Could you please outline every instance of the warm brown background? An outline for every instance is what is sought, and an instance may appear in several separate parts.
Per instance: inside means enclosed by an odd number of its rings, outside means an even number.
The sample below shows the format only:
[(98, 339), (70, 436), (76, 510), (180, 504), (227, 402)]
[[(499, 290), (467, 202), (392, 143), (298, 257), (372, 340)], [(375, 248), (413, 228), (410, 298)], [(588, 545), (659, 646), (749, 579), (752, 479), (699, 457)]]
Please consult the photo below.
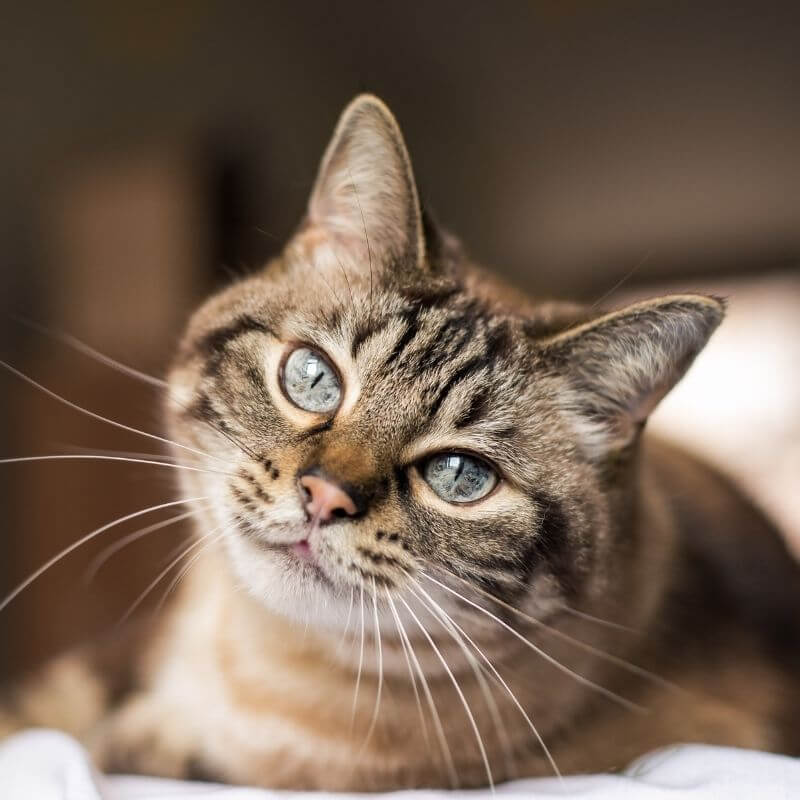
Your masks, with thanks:
[[(299, 217), (322, 148), (342, 105), (359, 90), (377, 91), (390, 103), (404, 127), (425, 198), (441, 219), (461, 234), (474, 252), (516, 282), (547, 293), (599, 298), (630, 273), (626, 288), (666, 278), (689, 286), (782, 274), (786, 282), (800, 261), (800, 12), (798, 3), (564, 1), (534, 2), (334, 3), (198, 2), (189, 3), (5, 3), (0, 20), (0, 306), (82, 337), (109, 354), (160, 374), (182, 323), (195, 301), (226, 276), (264, 260), (288, 234)], [(108, 519), (173, 497), (168, 471), (133, 466), (61, 464), (0, 467), (0, 595), (57, 550)], [(81, 575), (102, 541), (54, 569), (0, 615), (0, 669), (17, 670), (82, 637), (115, 624), (182, 536), (163, 532), (130, 548), (86, 587)], [(2, 316), (0, 356), (73, 400), (130, 423), (158, 430), (154, 392), (87, 360)], [(158, 452), (147, 442), (81, 418), (4, 373), (0, 377), (0, 455), (72, 452), (88, 447)]]

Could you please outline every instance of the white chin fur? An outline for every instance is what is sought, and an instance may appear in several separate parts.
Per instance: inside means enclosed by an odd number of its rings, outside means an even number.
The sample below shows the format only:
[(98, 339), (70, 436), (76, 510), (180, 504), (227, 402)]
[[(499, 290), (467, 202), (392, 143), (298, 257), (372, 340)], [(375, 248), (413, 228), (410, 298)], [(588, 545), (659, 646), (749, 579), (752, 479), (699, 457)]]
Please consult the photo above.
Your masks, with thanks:
[(305, 576), (302, 567), (285, 562), (281, 554), (261, 550), (232, 531), (224, 540), (235, 573), (246, 590), (269, 610), (304, 625), (308, 624), (333, 631), (343, 631), (346, 625), (350, 604), (350, 589), (345, 587), (335, 587), (325, 583), (312, 575), (310, 571)]

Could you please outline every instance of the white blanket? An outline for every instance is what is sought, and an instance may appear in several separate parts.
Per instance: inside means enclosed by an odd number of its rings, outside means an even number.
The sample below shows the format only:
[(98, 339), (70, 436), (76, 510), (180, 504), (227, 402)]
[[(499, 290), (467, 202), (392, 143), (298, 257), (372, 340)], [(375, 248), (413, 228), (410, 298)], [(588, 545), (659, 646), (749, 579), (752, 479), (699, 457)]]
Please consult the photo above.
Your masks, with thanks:
[[(800, 760), (760, 752), (695, 745), (679, 745), (644, 756), (619, 775), (597, 775), (515, 781), (497, 787), (497, 795), (526, 798), (580, 798), (584, 800), (662, 800), (680, 798), (695, 800), (783, 800), (800, 797)], [(205, 800), (318, 800), (322, 797), (365, 800), (376, 795), (326, 795), (319, 793), (292, 793), (135, 777), (108, 777), (97, 774), (90, 765), (85, 752), (77, 742), (58, 732), (39, 730), (22, 733), (0, 744), (0, 800), (160, 800), (164, 799)], [(408, 800), (454, 800), (459, 797), (474, 800), (488, 800), (492, 794), (486, 790), (455, 792), (427, 790), (393, 793), (382, 797)]]

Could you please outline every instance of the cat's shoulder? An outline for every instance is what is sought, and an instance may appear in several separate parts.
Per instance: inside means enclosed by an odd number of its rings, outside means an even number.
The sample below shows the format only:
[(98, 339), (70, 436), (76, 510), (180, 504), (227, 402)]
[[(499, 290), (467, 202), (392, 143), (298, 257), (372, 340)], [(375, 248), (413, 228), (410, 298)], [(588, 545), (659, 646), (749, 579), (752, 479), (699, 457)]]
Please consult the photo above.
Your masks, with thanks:
[(800, 605), (800, 564), (789, 548), (785, 537), (752, 498), (729, 477), (697, 456), (655, 437), (645, 437), (643, 452), (645, 481), (659, 493), (667, 506), (674, 522), (681, 560), (679, 570), (683, 581), (691, 581), (698, 617), (707, 613), (734, 620), (757, 632), (769, 649), (796, 651), (800, 636), (800, 623), (795, 612)]

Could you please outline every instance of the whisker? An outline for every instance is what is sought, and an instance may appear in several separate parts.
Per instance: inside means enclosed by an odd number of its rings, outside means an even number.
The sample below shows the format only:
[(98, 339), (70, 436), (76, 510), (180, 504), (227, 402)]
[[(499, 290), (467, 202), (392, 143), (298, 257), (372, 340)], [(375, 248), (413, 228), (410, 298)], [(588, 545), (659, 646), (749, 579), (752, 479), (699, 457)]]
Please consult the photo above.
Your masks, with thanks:
[[(142, 381), (161, 390), (169, 389), (169, 383), (165, 380), (152, 376), (104, 354), (72, 335), (53, 331), (39, 324), (16, 315), (16, 321), (33, 329), (41, 334), (54, 339), (103, 364), (128, 376)], [(257, 456), (235, 437), (224, 430), (212, 421), (201, 417), (194, 417), (220, 434), (250, 457), (258, 460)], [(167, 392), (170, 401), (186, 411), (190, 411), (189, 407)]]
[(344, 278), (347, 286), (350, 298), (351, 308), (355, 306), (351, 285), (347, 273), (341, 260), (336, 249), (335, 242), (332, 246), (332, 249)]
[[(226, 528), (219, 536), (215, 536), (212, 540), (207, 541), (205, 546), (200, 549), (187, 563), (172, 580), (156, 606), (153, 613), (153, 617), (157, 617), (170, 595), (187, 574), (191, 568), (209, 547), (224, 537), (229, 532), (230, 528)], [(206, 539), (219, 531), (222, 526), (219, 526), (201, 538)]]
[(477, 662), (475, 658), (465, 645), (463, 639), (455, 628), (452, 619), (418, 582), (407, 576), (427, 599), (428, 603), (412, 589), (408, 589), (425, 609), (434, 615), (455, 641), (464, 655), (475, 677), (485, 701), (505, 755), (507, 774), (512, 777), (516, 771), (514, 764), (512, 748), (495, 699), (487, 684), (483, 672), (483, 666)]
[(421, 683), (430, 710), (432, 715), (437, 736), (447, 769), (452, 788), (458, 788), (459, 784), (458, 776), (446, 738), (440, 716), (423, 670), (414, 650), (413, 645), (403, 625), (391, 594), (387, 588), (385, 591), (386, 597), (400, 632), (408, 647), (410, 655)]
[(199, 538), (187, 547), (162, 570), (157, 576), (136, 599), (116, 624), (121, 627), (131, 616), (151, 592), (176, 565), (187, 555), (193, 550), (202, 545), (209, 545), (221, 537), (221, 535), (210, 541), (207, 540), (220, 529), (215, 529), (214, 531)]
[(378, 684), (377, 684), (375, 704), (373, 714), (364, 741), (356, 758), (357, 761), (365, 749), (373, 733), (377, 723), (381, 700), (383, 681), (383, 659), (382, 646), (377, 603), (377, 589), (374, 575), (372, 578), (373, 590), (372, 595), (373, 603), (375, 634), (375, 639), (377, 646)]
[(421, 631), (439, 660), (449, 677), (459, 697), (467, 715), (478, 745), (485, 768), (490, 790), (494, 794), (495, 790), (493, 778), (488, 758), (480, 732), (471, 709), (452, 671), (433, 640), (417, 616), (402, 596), (397, 599), (403, 604)]
[(469, 586), (493, 602), (513, 613), (520, 618), (544, 630), (548, 633), (630, 673), (649, 680), (665, 688), (679, 690), (678, 686), (656, 674), (631, 662), (602, 650), (592, 645), (577, 639), (503, 601), (480, 587), (474, 586), (462, 577), (443, 569), (454, 578)]
[(625, 283), (645, 264), (649, 261), (652, 256), (654, 251), (650, 249), (645, 254), (632, 268), (607, 291), (592, 303), (589, 310), (593, 310), (602, 303), (615, 292)]
[(373, 259), (371, 246), (369, 238), (365, 216), (358, 192), (352, 173), (348, 158), (347, 168), (350, 181), (356, 201), (358, 206), (364, 232), (365, 241), (367, 248), (368, 261), (370, 280), (369, 303), (369, 324), (372, 325), (373, 297)]
[[(102, 448), (86, 447), (78, 445), (70, 445), (78, 454), (95, 455), (122, 456), (124, 457), (149, 459), (161, 461), (167, 461), (175, 463), (190, 463), (180, 461), (177, 457), (170, 454), (162, 453), (154, 453), (138, 451), (127, 451), (108, 448), (104, 449)], [(190, 465), (195, 466), (192, 462)]]
[(494, 677), (506, 691), (510, 698), (523, 717), (533, 734), (557, 777), (562, 778), (561, 773), (550, 751), (536, 727), (510, 687), (491, 661), (474, 641), (454, 619), (426, 592), (416, 580), (410, 578), (448, 620), (451, 624), (474, 649), (484, 662)]
[(17, 315), (12, 315), (13, 319), (19, 323), (34, 330), (43, 335), (56, 340), (100, 363), (127, 375), (159, 388), (165, 388), (169, 385), (165, 380), (152, 376), (102, 353), (71, 334), (55, 331), (41, 324)]
[(350, 599), (347, 617), (345, 626), (336, 651), (337, 656), (340, 654), (350, 628), (351, 619), (354, 605), (354, 595), (355, 591), (352, 585), (350, 587)]
[[(412, 688), (414, 694), (423, 733), (427, 748), (430, 748), (430, 740), (425, 717), (421, 702), (416, 676), (411, 661), (402, 623), (397, 613), (393, 603), (390, 602), (390, 607), (392, 612), (407, 666), (408, 671)], [(388, 588), (386, 592), (389, 597)]]
[(122, 462), (157, 466), (175, 469), (199, 472), (210, 474), (218, 474), (233, 477), (234, 473), (191, 466), (180, 463), (172, 463), (168, 461), (95, 454), (56, 454), (52, 455), (12, 457), (0, 459), (0, 465), (7, 464), (47, 461), (74, 460)]
[(23, 381), (43, 392), (43, 393), (68, 407), (89, 417), (125, 431), (172, 446), (180, 448), (204, 457), (212, 459), (226, 463), (217, 457), (183, 444), (149, 432), (143, 431), (99, 414), (83, 407), (52, 391), (4, 361), (0, 359), (0, 366), (7, 370)]
[(420, 575), (429, 580), (495, 621), (533, 651), (546, 661), (563, 673), (569, 676), (580, 684), (597, 692), (603, 696), (629, 710), (641, 712), (647, 711), (642, 706), (629, 700), (598, 684), (564, 665), (545, 651), (530, 641), (496, 615), (465, 597), (451, 588), (426, 573), (420, 571)]
[(587, 613), (571, 607), (565, 603), (560, 602), (559, 607), (565, 611), (577, 617), (596, 624), (624, 632), (634, 634), (641, 634), (638, 630), (629, 626), (616, 622), (597, 617)]
[(148, 513), (175, 506), (209, 499), (205, 497), (198, 497), (167, 502), (137, 511), (119, 518), (96, 529), (62, 550), (35, 571), (0, 601), (0, 613), (4, 610), (17, 596), (48, 570), (62, 559), (80, 547), (106, 531), (118, 525)]
[(123, 537), (104, 549), (89, 565), (84, 576), (84, 581), (87, 585), (95, 578), (101, 567), (117, 553), (127, 546), (149, 534), (201, 513), (202, 509), (194, 511), (188, 511), (145, 527)]
[(364, 610), (364, 582), (362, 577), (360, 587), (360, 617), (361, 621), (360, 636), (359, 661), (353, 699), (350, 725), (352, 730), (355, 718), (358, 696), (360, 685), (363, 666), (365, 629)]

